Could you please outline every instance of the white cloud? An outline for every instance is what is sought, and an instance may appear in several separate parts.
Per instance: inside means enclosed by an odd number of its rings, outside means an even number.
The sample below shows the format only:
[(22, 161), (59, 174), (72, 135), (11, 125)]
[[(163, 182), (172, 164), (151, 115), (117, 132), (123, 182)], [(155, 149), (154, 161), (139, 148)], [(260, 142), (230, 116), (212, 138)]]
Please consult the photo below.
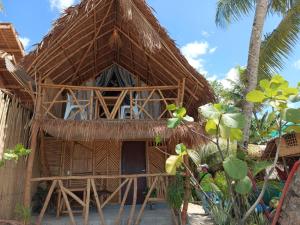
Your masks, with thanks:
[(217, 47), (216, 47), (209, 49), (209, 53), (211, 53), (211, 54), (215, 52), (217, 49)]
[(225, 77), (225, 78), (220, 81), (224, 87), (224, 88), (229, 89), (232, 87), (232, 82), (231, 84), (230, 80), (233, 81), (239, 81), (239, 72), (237, 68), (231, 68), (227, 73)]
[(206, 31), (202, 31), (201, 34), (202, 36), (207, 38), (208, 37), (210, 36), (210, 33)]
[(25, 51), (29, 46), (30, 40), (30, 39), (26, 37), (19, 37), (19, 39), (21, 42), (24, 48)]
[(300, 70), (300, 59), (295, 62), (293, 63), (295, 64), (293, 64), (296, 69)]
[(50, 1), (50, 5), (51, 9), (56, 9), (60, 11), (61, 11), (74, 4), (75, 2), (75, 0), (48, 0)]
[(204, 62), (203, 58), (200, 58), (203, 56), (210, 53), (210, 54), (215, 52), (217, 48), (216, 47), (212, 48), (210, 48), (209, 43), (205, 41), (206, 42), (201, 42), (195, 41), (182, 46), (181, 51), (191, 65), (202, 74), (206, 75), (209, 73), (208, 72), (204, 67)]

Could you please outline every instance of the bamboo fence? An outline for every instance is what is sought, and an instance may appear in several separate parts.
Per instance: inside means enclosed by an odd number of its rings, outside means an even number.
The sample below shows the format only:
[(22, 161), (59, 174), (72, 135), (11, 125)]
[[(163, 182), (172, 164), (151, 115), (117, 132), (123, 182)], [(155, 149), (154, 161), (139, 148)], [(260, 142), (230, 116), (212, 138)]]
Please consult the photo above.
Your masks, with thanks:
[[(6, 149), (12, 148), (19, 143), (27, 146), (29, 131), (30, 112), (22, 107), (15, 98), (11, 98), (4, 93), (0, 91), (0, 158), (2, 158), (3, 154)], [(0, 167), (0, 219), (10, 219), (14, 218), (15, 214), (15, 208), (18, 203), (22, 203), (23, 191), (24, 187), (23, 187), (25, 171), (26, 159), (22, 158), (17, 162), (11, 161), (5, 163), (4, 167)]]

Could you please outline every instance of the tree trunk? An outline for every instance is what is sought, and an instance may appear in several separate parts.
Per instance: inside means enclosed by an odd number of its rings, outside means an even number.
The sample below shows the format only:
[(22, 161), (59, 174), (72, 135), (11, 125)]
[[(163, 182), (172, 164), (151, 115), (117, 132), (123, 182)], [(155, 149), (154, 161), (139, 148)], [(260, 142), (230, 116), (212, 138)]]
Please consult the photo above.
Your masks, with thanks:
[[(251, 91), (257, 87), (257, 77), (259, 62), (259, 58), (263, 28), (268, 8), (268, 0), (257, 0), (254, 20), (252, 30), (249, 49), (248, 55), (247, 70), (247, 87), (245, 91), (245, 96)], [(247, 102), (246, 99), (243, 106), (243, 110), (245, 117), (245, 125), (243, 133), (244, 133), (243, 144), (246, 148), (248, 145), (250, 133), (251, 121), (253, 109), (253, 103)]]

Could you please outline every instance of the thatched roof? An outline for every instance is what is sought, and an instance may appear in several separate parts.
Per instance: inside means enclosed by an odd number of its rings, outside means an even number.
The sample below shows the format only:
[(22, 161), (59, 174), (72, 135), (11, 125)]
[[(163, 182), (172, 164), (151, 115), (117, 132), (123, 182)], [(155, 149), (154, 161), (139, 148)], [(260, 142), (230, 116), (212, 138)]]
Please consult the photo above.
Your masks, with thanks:
[(199, 135), (191, 131), (191, 129), (199, 133), (203, 132), (202, 128), (199, 123), (190, 123), (186, 125), (182, 125), (174, 129), (168, 129), (166, 121), (159, 121), (145, 120), (141, 121), (121, 120), (109, 120), (85, 121), (63, 120), (50, 120), (44, 119), (41, 124), (44, 131), (54, 137), (66, 140), (78, 140), (82, 141), (105, 140), (126, 140), (149, 139), (154, 139), (157, 135), (164, 139), (174, 140), (177, 143), (182, 142), (191, 147), (195, 147), (207, 141)]
[[(28, 81), (27, 77), (22, 75), (22, 70), (18, 71), (17, 66), (16, 66), (21, 60), (25, 54), (23, 47), (12, 24), (8, 23), (0, 23), (0, 89), (12, 94), (14, 94), (25, 103), (32, 100), (29, 94), (24, 90), (23, 85)], [(19, 73), (18, 75), (15, 73)]]
[(66, 9), (64, 14), (53, 24), (53, 28), (37, 46), (37, 48), (25, 57), (23, 64), (30, 76), (38, 76), (51, 78), (54, 83), (61, 84), (71, 84), (80, 85), (83, 81), (96, 76), (113, 64), (117, 64), (123, 67), (149, 85), (177, 85), (181, 79), (186, 78), (185, 106), (195, 109), (200, 105), (212, 101), (213, 94), (209, 85), (205, 78), (192, 68), (163, 27), (161, 27), (151, 10), (144, 0), (122, 0), (118, 1), (108, 0), (83, 0), (80, 4)]

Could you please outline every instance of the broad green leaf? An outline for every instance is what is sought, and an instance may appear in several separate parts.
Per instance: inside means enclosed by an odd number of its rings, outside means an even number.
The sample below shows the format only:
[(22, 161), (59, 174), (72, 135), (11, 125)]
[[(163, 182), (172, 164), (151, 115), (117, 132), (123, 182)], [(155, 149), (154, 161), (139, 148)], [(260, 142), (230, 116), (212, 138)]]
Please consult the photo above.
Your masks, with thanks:
[(190, 116), (187, 115), (183, 117), (183, 120), (189, 122), (194, 122), (194, 118)]
[(186, 147), (183, 143), (179, 143), (181, 144), (177, 144), (175, 148), (175, 150), (178, 155), (186, 153), (187, 148)]
[(171, 104), (167, 105), (166, 109), (170, 111), (173, 111), (177, 109), (176, 105), (174, 104)]
[(220, 124), (219, 127), (219, 132), (221, 137), (225, 139), (230, 138), (231, 134), (231, 128), (227, 127), (222, 124)]
[(257, 90), (253, 90), (247, 94), (246, 99), (247, 101), (255, 103), (261, 103), (265, 100), (266, 96), (265, 95), (262, 91)]
[(227, 113), (222, 115), (222, 120), (221, 122), (226, 126), (232, 128), (243, 128), (244, 126), (244, 117), (242, 113)]
[(268, 161), (257, 161), (259, 162), (255, 162), (253, 166), (253, 176), (255, 176), (259, 173), (267, 168), (272, 165), (272, 163)]
[(213, 104), (206, 104), (206, 105), (199, 107), (200, 112), (205, 118), (210, 119), (218, 119), (220, 117), (221, 113), (215, 108)]
[(243, 161), (233, 156), (229, 156), (231, 157), (228, 157), (224, 160), (223, 165), (225, 172), (232, 178), (236, 180), (238, 180), (242, 179), (247, 175), (248, 169), (246, 162)]
[(181, 155), (171, 155), (166, 161), (165, 168), (167, 173), (171, 175), (175, 175), (176, 173), (176, 169), (181, 166), (181, 165), (183, 161), (183, 156)]
[(285, 80), (281, 75), (277, 74), (273, 76), (270, 82), (272, 84), (282, 84), (286, 81)]
[(183, 118), (186, 114), (186, 109), (183, 107), (181, 107), (177, 109), (176, 112), (176, 113), (178, 117)]
[(298, 124), (296, 123), (300, 123), (300, 109), (288, 108), (284, 111), (283, 117), (283, 121), (284, 120), (288, 122), (292, 122)]
[(265, 79), (264, 79), (259, 82), (260, 86), (262, 89), (266, 89), (269, 88), (270, 84), (269, 80)]
[(207, 121), (205, 126), (205, 130), (208, 134), (212, 135), (216, 135), (217, 129), (217, 125), (214, 120), (211, 119)]
[(247, 194), (251, 191), (252, 187), (252, 183), (249, 177), (247, 176), (243, 178), (244, 179), (239, 180), (235, 187), (236, 192), (243, 195)]
[(230, 139), (231, 141), (235, 140), (239, 141), (242, 140), (243, 136), (243, 133), (241, 129), (235, 128), (231, 128), (230, 131)]
[(181, 123), (181, 119), (179, 118), (171, 118), (169, 119), (168, 119), (167, 123), (167, 127), (170, 128), (175, 128)]
[(297, 95), (299, 92), (297, 88), (285, 87), (287, 88), (282, 88), (283, 91), (286, 96), (295, 95)]

